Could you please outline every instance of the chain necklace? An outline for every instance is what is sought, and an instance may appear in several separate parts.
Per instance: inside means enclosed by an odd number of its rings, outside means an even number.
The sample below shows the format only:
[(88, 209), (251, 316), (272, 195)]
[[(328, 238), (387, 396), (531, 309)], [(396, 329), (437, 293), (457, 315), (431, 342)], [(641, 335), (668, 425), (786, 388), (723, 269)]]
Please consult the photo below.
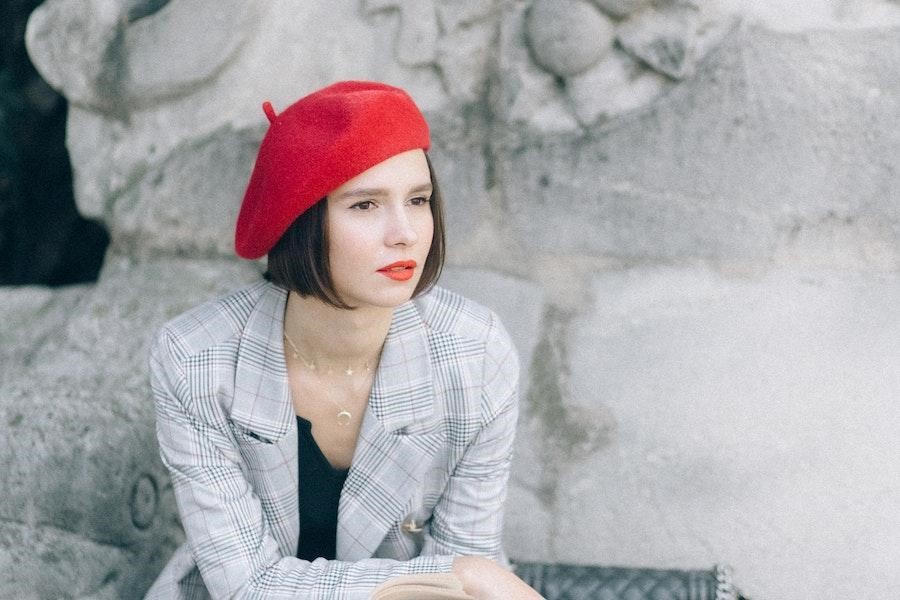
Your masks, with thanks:
[[(319, 373), (323, 373), (321, 366), (314, 361), (308, 359), (301, 353), (296, 345), (286, 332), (283, 332), (283, 336), (290, 346), (292, 350), (292, 355), (294, 359), (299, 359), (308, 370)], [(347, 426), (352, 422), (353, 418), (352, 413), (334, 399), (331, 394), (331, 389), (329, 385), (326, 389), (329, 390), (327, 395), (328, 399), (338, 409), (337, 418), (338, 425)], [(343, 373), (350, 379), (351, 383), (355, 382), (353, 375), (359, 371), (354, 369), (352, 363), (348, 363), (347, 368), (343, 369)], [(368, 377), (372, 372), (370, 361), (366, 361), (362, 367)], [(334, 375), (334, 370), (330, 367), (326, 367), (324, 373), (329, 376)]]

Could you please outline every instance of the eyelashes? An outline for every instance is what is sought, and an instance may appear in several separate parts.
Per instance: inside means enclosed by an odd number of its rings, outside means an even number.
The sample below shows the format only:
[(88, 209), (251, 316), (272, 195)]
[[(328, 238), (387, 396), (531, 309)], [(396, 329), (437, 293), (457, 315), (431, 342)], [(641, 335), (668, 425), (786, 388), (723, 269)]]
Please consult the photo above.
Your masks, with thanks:
[[(348, 208), (364, 212), (371, 210), (377, 206), (377, 202), (374, 200), (362, 200), (353, 204)], [(419, 196), (410, 199), (407, 201), (410, 205), (418, 207), (419, 206), (427, 206), (431, 201), (431, 197)]]

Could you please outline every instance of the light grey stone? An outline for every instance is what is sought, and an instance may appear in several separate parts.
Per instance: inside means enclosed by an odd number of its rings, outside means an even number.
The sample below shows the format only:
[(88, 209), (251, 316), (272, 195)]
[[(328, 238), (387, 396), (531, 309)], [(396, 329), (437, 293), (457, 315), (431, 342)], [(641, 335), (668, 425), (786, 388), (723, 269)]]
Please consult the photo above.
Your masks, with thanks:
[[(199, 83), (187, 94), (161, 98), (159, 104), (137, 106), (127, 99), (120, 99), (114, 115), (72, 104), (67, 123), (67, 143), (73, 165), (76, 202), (83, 215), (104, 220), (108, 204), (143, 177), (148, 167), (158, 163), (185, 142), (206, 138), (224, 127), (241, 130), (263, 127), (267, 123), (260, 107), (263, 100), (270, 99), (277, 108), (284, 108), (304, 94), (339, 79), (363, 78), (387, 81), (407, 89), (424, 111), (445, 111), (455, 101), (444, 86), (438, 68), (414, 68), (401, 66), (394, 57), (398, 18), (390, 12), (367, 17), (356, 3), (306, 3), (254, 3), (252, 9), (262, 21), (255, 30), (267, 32), (264, 37), (252, 34), (212, 78)], [(168, 5), (147, 19), (162, 19), (169, 9)], [(460, 90), (470, 89), (469, 83), (455, 82)], [(48, 33), (65, 38), (63, 28)], [(183, 31), (192, 24), (180, 24), (176, 28)]]
[(234, 256), (234, 226), (262, 133), (258, 130), (240, 131), (225, 128), (204, 139), (187, 141), (171, 153), (160, 163), (148, 168), (139, 181), (110, 204), (105, 220), (111, 231), (113, 246), (117, 252), (135, 256), (161, 253), (200, 256)]
[[(0, 568), (4, 575), (0, 580), (0, 597), (21, 600), (42, 600), (48, 598), (85, 598), (96, 594), (105, 587), (108, 580), (130, 579), (135, 565), (129, 561), (127, 551), (121, 547), (92, 542), (81, 537), (52, 527), (35, 527), (16, 522), (4, 521), (0, 523)], [(110, 599), (136, 597), (126, 592), (119, 596), (106, 596)]]
[[(610, 435), (614, 424), (603, 407), (572, 404), (569, 376), (572, 363), (583, 361), (584, 357), (572, 354), (566, 344), (571, 314), (550, 306), (546, 311), (528, 375), (530, 380), (521, 407), (511, 479), (516, 486), (531, 493), (523, 500), (526, 506), (539, 505), (545, 519), (534, 534), (545, 539), (520, 538), (524, 544), (527, 540), (541, 542), (536, 546), (520, 546), (517, 551), (535, 560), (554, 561), (558, 554), (558, 546), (567, 542), (558, 535), (560, 522), (572, 518), (572, 513), (561, 509), (560, 501), (564, 496), (560, 486), (565, 484), (565, 477), (581, 457), (590, 456), (611, 443)], [(523, 518), (521, 512), (512, 518)]]
[(611, 48), (614, 40), (614, 28), (612, 22), (592, 5), (582, 0), (535, 0), (526, 16), (526, 34), (534, 60), (542, 67), (554, 75), (565, 77), (576, 75), (585, 71), (601, 60)]
[(228, 64), (246, 41), (256, 30), (264, 4), (237, 1), (181, 0), (143, 11), (148, 15), (129, 21), (129, 15), (142, 7), (111, 0), (88, 0), (87, 4), (77, 0), (47, 0), (31, 14), (26, 35), (30, 56), (43, 77), (54, 87), (64, 93), (69, 101), (120, 117), (123, 113), (183, 94), (210, 80)]
[[(504, 546), (511, 560), (521, 562), (547, 560), (548, 551), (552, 538), (552, 527), (555, 521), (555, 516), (550, 508), (541, 503), (532, 491), (519, 485), (513, 477), (509, 485), (504, 514)], [(522, 469), (534, 469), (534, 463), (524, 464), (521, 456), (516, 453), (514, 471), (520, 464)]]
[(456, 100), (467, 103), (483, 102), (490, 61), (493, 57), (493, 47), (498, 24), (489, 20), (475, 23), (446, 32), (439, 38), (436, 60), (441, 69), (443, 81), (448, 93)]
[(481, 135), (479, 129), (486, 126), (482, 116), (473, 115), (468, 118), (457, 115), (429, 115), (428, 119), (432, 133), (432, 144), (429, 155), (444, 202), (445, 232), (448, 249), (458, 248), (468, 243), (484, 219), (488, 218), (489, 212), (487, 186), (487, 175), (493, 167), (493, 158), (479, 139)]
[(115, 0), (47, 0), (31, 13), (26, 30), (26, 42), (31, 60), (43, 78), (54, 88), (64, 94), (69, 102), (110, 110), (117, 105), (120, 64), (114, 46), (120, 40), (125, 21), (124, 6)]
[(169, 2), (158, 12), (132, 23), (125, 29), (122, 51), (127, 60), (126, 66), (128, 77), (123, 92), (130, 106), (139, 106), (192, 91), (198, 86), (208, 82), (233, 60), (240, 49), (256, 32), (267, 3), (245, 2), (241, 0), (180, 0)]
[(572, 357), (570, 403), (581, 408), (600, 407), (614, 415), (616, 445), (588, 456), (573, 457), (574, 468), (561, 474), (559, 511), (572, 517), (558, 524), (559, 560), (621, 564), (704, 565), (725, 561), (737, 565), (741, 588), (751, 597), (878, 597), (880, 590), (900, 584), (894, 558), (900, 554), (900, 460), (895, 448), (900, 412), (896, 399), (900, 376), (900, 274), (865, 274), (831, 271), (768, 271), (752, 277), (725, 276), (705, 269), (649, 267), (596, 275), (592, 307), (572, 323), (567, 344)]
[(399, 24), (396, 31), (395, 50), (395, 57), (400, 64), (409, 67), (427, 66), (434, 62), (436, 56), (437, 42), (439, 35), (439, 30), (434, 0), (366, 0), (365, 5), (366, 11), (370, 13), (378, 11), (391, 10), (396, 10), (400, 12)]
[(437, 2), (435, 6), (441, 26), (444, 31), (465, 29), (477, 23), (496, 20), (497, 14), (501, 9), (499, 0), (453, 0), (451, 1)]
[(33, 286), (0, 287), (0, 322), (3, 326), (0, 330), (0, 387), (20, 369), (28, 366), (34, 354), (47, 340), (59, 335), (67, 319), (89, 287), (80, 285), (57, 289)]
[(104, 586), (112, 585), (120, 596), (139, 597), (157, 574), (169, 554), (182, 539), (168, 477), (160, 461), (155, 441), (153, 404), (149, 390), (147, 362), (149, 341), (162, 323), (190, 307), (259, 277), (255, 264), (230, 261), (150, 260), (137, 264), (126, 258), (110, 255), (98, 284), (85, 289), (77, 304), (63, 318), (52, 322), (57, 330), (31, 351), (31, 359), (2, 381), (0, 390), (0, 460), (4, 466), (0, 479), (0, 534), (4, 541), (30, 540), (27, 554), (16, 549), (23, 546), (0, 543), (0, 568), (6, 573), (15, 571), (14, 588), (41, 590), (34, 597), (55, 597), (102, 594)]
[(492, 95), (489, 100), (491, 112), (498, 121), (513, 125), (527, 125), (537, 131), (545, 133), (570, 131), (577, 130), (579, 126), (568, 107), (567, 100), (557, 85), (553, 75), (538, 67), (531, 58), (526, 41), (525, 24), (526, 6), (517, 3), (504, 11), (502, 15), (497, 53), (497, 73)]
[(483, 102), (492, 61), (495, 56), (495, 47), (500, 18), (499, 0), (457, 0), (450, 2), (435, 2), (440, 33), (437, 40), (436, 63), (440, 70), (442, 82), (447, 92), (454, 100), (465, 103)]
[(643, 67), (636, 59), (619, 50), (612, 51), (595, 67), (582, 74), (567, 79), (567, 89), (576, 117), (581, 125), (587, 127), (610, 120), (626, 112), (648, 106), (670, 86), (668, 79), (655, 71)]
[(591, 0), (596, 6), (609, 15), (618, 18), (623, 18), (649, 3), (649, 0)]
[[(900, 137), (893, 125), (900, 116), (900, 91), (874, 83), (889, 80), (900, 55), (894, 32), (820, 32), (801, 36), (769, 33), (751, 29), (734, 33), (708, 60), (695, 78), (671, 90), (652, 110), (636, 111), (612, 127), (596, 129), (589, 137), (522, 135), (499, 151), (495, 170), (505, 198), (529, 198), (510, 213), (510, 223), (524, 246), (536, 253), (585, 254), (667, 260), (693, 257), (729, 261), (769, 260), (787, 254), (783, 249), (801, 244), (860, 269), (881, 269), (895, 264), (900, 240), (900, 204), (884, 199), (900, 197), (900, 183), (893, 175), (900, 167)], [(814, 67), (828, 63), (829, 70)]]
[(698, 57), (696, 35), (700, 22), (698, 9), (690, 4), (676, 3), (669, 3), (659, 6), (648, 6), (634, 14), (617, 26), (615, 35), (623, 48), (658, 71), (676, 79), (683, 79), (693, 74)]

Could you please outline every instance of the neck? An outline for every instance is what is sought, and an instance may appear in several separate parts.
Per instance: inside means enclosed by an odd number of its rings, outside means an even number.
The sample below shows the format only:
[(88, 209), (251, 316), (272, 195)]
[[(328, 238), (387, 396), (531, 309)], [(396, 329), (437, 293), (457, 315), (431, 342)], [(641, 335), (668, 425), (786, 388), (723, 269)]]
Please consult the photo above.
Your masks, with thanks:
[(386, 337), (393, 314), (393, 308), (367, 307), (353, 310), (339, 309), (326, 304), (313, 296), (303, 297), (295, 292), (290, 292), (285, 309), (284, 322), (284, 331), (302, 352), (309, 354), (308, 358), (318, 361), (323, 360), (333, 364), (361, 364), (372, 359), (378, 355)]

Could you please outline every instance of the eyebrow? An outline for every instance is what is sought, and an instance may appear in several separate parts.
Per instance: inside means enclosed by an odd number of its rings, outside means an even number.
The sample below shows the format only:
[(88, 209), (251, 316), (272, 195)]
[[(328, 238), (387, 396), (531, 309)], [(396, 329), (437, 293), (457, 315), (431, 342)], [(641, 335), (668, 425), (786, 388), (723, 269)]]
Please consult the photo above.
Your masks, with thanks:
[[(389, 195), (388, 189), (380, 188), (358, 188), (342, 193), (338, 199), (366, 198), (381, 197)], [(433, 192), (433, 185), (429, 182), (413, 187), (406, 194), (427, 193)]]

